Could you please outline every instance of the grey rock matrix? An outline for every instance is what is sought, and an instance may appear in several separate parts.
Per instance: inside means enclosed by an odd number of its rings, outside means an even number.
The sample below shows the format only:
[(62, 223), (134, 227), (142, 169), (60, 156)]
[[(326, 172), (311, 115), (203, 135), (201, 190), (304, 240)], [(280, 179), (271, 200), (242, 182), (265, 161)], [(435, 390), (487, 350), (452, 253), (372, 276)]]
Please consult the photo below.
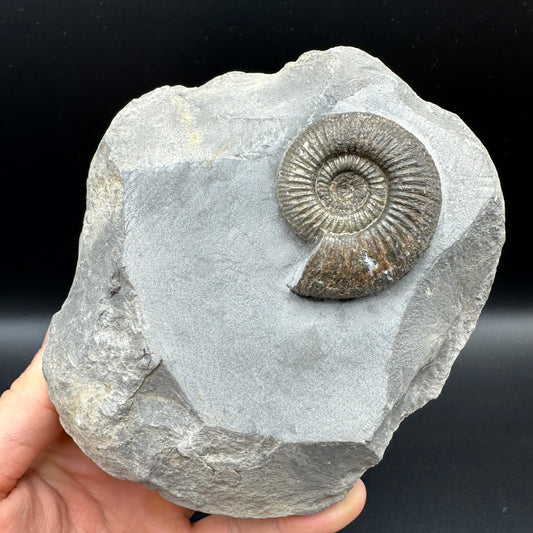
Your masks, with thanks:
[[(75, 280), (62, 310), (54, 316), (44, 362), (44, 372), (63, 425), (87, 455), (111, 475), (141, 482), (175, 503), (206, 512), (252, 517), (314, 513), (342, 499), (361, 474), (379, 461), (395, 430), (404, 418), (439, 394), (453, 362), (472, 331), (489, 292), (504, 239), (504, 207), (497, 173), (484, 147), (457, 116), (423, 100), (379, 61), (357, 49), (343, 47), (310, 52), (273, 75), (230, 72), (197, 88), (161, 87), (131, 102), (113, 120), (96, 153), (89, 172), (86, 211)], [(342, 301), (304, 299), (288, 289), (311, 250), (282, 217), (276, 195), (277, 172), (287, 147), (310, 123), (326, 115), (351, 112), (373, 113), (398, 123), (423, 143), (439, 170), (443, 205), (430, 247), (407, 275), (376, 295)]]

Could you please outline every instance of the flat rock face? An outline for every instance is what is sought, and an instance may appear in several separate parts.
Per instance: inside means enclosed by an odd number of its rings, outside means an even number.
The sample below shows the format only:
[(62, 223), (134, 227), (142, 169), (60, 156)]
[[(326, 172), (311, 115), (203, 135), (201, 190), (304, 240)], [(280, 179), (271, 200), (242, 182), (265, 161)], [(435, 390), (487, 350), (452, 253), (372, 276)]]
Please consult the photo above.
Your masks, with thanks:
[[(503, 201), (496, 171), (484, 147), (458, 117), (422, 100), (378, 60), (354, 48), (339, 47), (323, 52), (309, 52), (274, 75), (230, 72), (198, 88), (161, 87), (131, 102), (116, 116), (101, 143), (90, 167), (86, 213), (75, 280), (67, 301), (53, 320), (43, 366), (52, 398), (66, 430), (95, 462), (111, 474), (145, 483), (176, 503), (205, 512), (257, 517), (313, 513), (340, 500), (363, 472), (378, 462), (400, 420), (439, 394), (453, 362), (474, 327), (491, 286), (504, 237)], [(373, 113), (394, 121), (419, 139), (432, 157), (440, 175), (442, 204), (436, 231), (427, 251), (406, 276), (378, 294), (356, 299), (318, 301), (297, 296), (289, 290), (313, 246), (298, 237), (282, 215), (276, 196), (277, 172), (288, 146), (310, 124), (323, 116), (349, 112)]]

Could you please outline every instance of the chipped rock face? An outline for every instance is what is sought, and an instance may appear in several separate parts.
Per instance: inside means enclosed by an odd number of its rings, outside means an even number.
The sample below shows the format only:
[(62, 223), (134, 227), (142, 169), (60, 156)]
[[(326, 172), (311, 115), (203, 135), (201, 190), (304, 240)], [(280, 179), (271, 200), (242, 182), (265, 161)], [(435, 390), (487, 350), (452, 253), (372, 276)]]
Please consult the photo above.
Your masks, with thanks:
[[(378, 60), (354, 48), (339, 47), (323, 52), (309, 52), (274, 75), (230, 72), (198, 88), (161, 87), (131, 102), (113, 120), (94, 157), (88, 179), (87, 206), (75, 279), (66, 303), (53, 319), (44, 361), (45, 376), (63, 425), (87, 455), (111, 475), (144, 483), (175, 503), (206, 512), (252, 517), (313, 513), (342, 499), (361, 474), (379, 461), (395, 429), (405, 417), (439, 394), (453, 362), (474, 327), (489, 292), (504, 239), (503, 201), (496, 171), (484, 147), (458, 117), (422, 100)], [(292, 292), (311, 253), (310, 243), (299, 237), (283, 215), (277, 196), (278, 171), (289, 146), (310, 124), (328, 115), (357, 112), (378, 115), (399, 125), (422, 143), (439, 172), (441, 201), (438, 222), (423, 254), (402, 277), (376, 294), (347, 300), (304, 298)], [(375, 255), (361, 250), (370, 277), (382, 267)], [(352, 194), (342, 182), (338, 194)], [(360, 188), (360, 178), (350, 174), (349, 179)]]

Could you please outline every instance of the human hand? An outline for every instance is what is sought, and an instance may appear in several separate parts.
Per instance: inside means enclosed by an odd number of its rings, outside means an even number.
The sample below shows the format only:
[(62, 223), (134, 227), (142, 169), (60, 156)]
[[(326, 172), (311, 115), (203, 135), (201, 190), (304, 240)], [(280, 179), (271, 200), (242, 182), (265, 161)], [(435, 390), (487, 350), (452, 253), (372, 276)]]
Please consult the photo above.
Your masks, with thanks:
[(314, 515), (264, 519), (239, 519), (218, 515), (209, 516), (195, 523), (189, 521), (194, 511), (169, 503), (157, 493), (137, 483), (117, 479), (107, 474), (87, 457), (61, 427), (57, 413), (49, 399), (47, 386), (42, 373), (42, 357), (47, 338), (27, 369), (0, 398), (0, 530), (4, 533), (132, 533), (277, 533), (325, 533), (338, 531), (359, 515), (365, 503), (366, 493), (363, 483), (359, 480), (343, 501)]

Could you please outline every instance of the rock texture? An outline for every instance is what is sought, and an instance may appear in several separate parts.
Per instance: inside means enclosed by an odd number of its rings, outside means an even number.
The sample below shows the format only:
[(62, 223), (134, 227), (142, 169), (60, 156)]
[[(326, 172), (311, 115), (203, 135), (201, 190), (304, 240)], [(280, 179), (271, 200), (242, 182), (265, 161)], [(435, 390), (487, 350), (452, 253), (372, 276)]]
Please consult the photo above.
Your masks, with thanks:
[[(322, 52), (310, 52), (273, 75), (230, 72), (198, 88), (161, 87), (131, 102), (116, 116), (100, 144), (89, 173), (86, 212), (75, 279), (67, 301), (53, 320), (43, 369), (63, 425), (87, 454), (108, 473), (141, 482), (174, 502), (203, 512), (256, 517), (315, 512), (340, 500), (364, 471), (378, 462), (401, 420), (439, 394), (452, 364), (473, 329), (491, 286), (504, 237), (503, 201), (496, 172), (485, 148), (457, 116), (424, 101), (378, 60), (356, 49), (341, 47)], [(439, 171), (443, 204), (436, 231), (427, 251), (406, 276), (376, 295), (350, 300), (315, 301), (297, 296), (289, 290), (309, 255), (309, 245), (297, 236), (282, 215), (276, 196), (277, 172), (288, 146), (310, 123), (325, 115), (357, 111), (376, 114), (396, 122), (423, 142)]]

